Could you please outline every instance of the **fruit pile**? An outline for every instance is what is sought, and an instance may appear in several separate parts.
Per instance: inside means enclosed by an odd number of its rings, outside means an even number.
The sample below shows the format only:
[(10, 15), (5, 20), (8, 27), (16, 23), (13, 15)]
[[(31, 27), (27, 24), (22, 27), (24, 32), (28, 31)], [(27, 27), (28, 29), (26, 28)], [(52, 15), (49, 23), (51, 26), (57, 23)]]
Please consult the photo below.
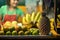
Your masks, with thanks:
[[(7, 21), (2, 25), (0, 32), (0, 35), (39, 35), (40, 32), (38, 28), (40, 24), (39, 22), (40, 22), (41, 17), (41, 13), (39, 12), (35, 13), (34, 11), (32, 14), (28, 14), (28, 13), (21, 18), (20, 20), (19, 18), (19, 21), (22, 20), (22, 24), (19, 24), (19, 26), (17, 21), (11, 21), (13, 22)], [(50, 18), (51, 29), (51, 33), (55, 34), (54, 33), (56, 34), (54, 35), (58, 34), (54, 31), (54, 24), (53, 26), (54, 21), (53, 17), (51, 20)], [(53, 31), (52, 32), (52, 30), (53, 30)]]
[(23, 24), (27, 26), (29, 27), (27, 28), (35, 27), (38, 25), (36, 24), (40, 22), (41, 14), (40, 12), (34, 13), (36, 12), (32, 12), (32, 14), (28, 14), (28, 12), (24, 17), (23, 15), (22, 22)]
[(32, 12), (32, 14), (28, 14), (28, 12), (23, 18), (23, 23), (28, 22), (28, 23), (33, 22), (39, 22), (41, 16), (40, 15), (41, 13), (40, 12), (34, 13), (36, 12)]
[(18, 23), (15, 21), (11, 22), (7, 21), (1, 28), (0, 33), (0, 35), (39, 35), (39, 29), (35, 28), (32, 28), (28, 29), (27, 27), (23, 26), (18, 26)]
[(4, 28), (4, 30), (2, 31), (0, 31), (0, 35), (39, 35), (39, 30), (37, 28), (25, 29), (27, 28), (22, 29), (21, 27), (17, 30), (16, 31), (14, 27), (11, 28)]

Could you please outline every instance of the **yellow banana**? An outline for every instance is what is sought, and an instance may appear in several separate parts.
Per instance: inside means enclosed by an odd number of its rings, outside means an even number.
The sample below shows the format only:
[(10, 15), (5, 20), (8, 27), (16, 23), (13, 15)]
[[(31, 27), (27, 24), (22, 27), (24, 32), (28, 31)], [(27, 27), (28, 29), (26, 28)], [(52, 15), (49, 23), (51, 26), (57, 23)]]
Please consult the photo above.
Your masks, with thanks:
[(42, 16), (40, 14), (39, 17), (37, 21), (39, 23)]
[(60, 18), (60, 15), (57, 16)]
[(26, 20), (25, 15), (22, 19), (22, 23), (25, 24), (26, 24)]
[(55, 38), (58, 34), (55, 30), (54, 30), (49, 31), (52, 33)]
[(30, 23), (31, 21), (31, 15), (29, 13), (29, 19), (28, 17)]
[(51, 27), (51, 30), (54, 30), (53, 22), (50, 23)]
[(53, 17), (52, 19), (50, 19), (51, 30), (54, 30), (54, 25), (53, 27), (54, 19)]
[(40, 14), (40, 12), (38, 12), (35, 17), (34, 21), (36, 22)]
[(52, 36), (57, 36), (57, 33), (54, 29), (53, 22), (54, 24), (54, 18), (50, 19), (51, 30), (49, 31), (54, 35)]
[(31, 21), (34, 21), (35, 13), (33, 12), (31, 16)]
[(60, 28), (60, 22), (57, 22), (57, 28)]
[(26, 20), (29, 24), (31, 20), (30, 16), (31, 15), (27, 13), (26, 16)]
[(53, 22), (54, 22), (54, 18), (51, 18), (50, 21)]
[(3, 26), (1, 26), (1, 31), (4, 31)]
[(58, 18), (57, 20), (58, 24), (60, 22)]

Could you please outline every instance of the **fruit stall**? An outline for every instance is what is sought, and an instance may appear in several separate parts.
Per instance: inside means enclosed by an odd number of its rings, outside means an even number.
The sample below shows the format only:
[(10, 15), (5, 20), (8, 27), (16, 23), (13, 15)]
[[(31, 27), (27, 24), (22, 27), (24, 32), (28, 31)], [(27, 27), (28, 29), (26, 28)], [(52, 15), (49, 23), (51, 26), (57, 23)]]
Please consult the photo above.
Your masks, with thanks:
[[(36, 7), (36, 10), (34, 9), (34, 11), (31, 12), (31, 14), (26, 11), (27, 9), (24, 6), (18, 6), (18, 8), (21, 8), (25, 13), (23, 17), (20, 17), (20, 16), (17, 18), (17, 21), (13, 21), (13, 17), (11, 21), (2, 22), (2, 23), (0, 23), (1, 25), (0, 25), (0, 37), (1, 39), (3, 38), (6, 39), (7, 38), (7, 39), (11, 39), (12, 38), (12, 39), (30, 39), (30, 38), (37, 39), (41, 38), (42, 39), (44, 38), (47, 39), (47, 38), (57, 38), (57, 36), (59, 36), (60, 34), (57, 33), (57, 27), (56, 26), (58, 25), (58, 27), (60, 26), (60, 22), (59, 19), (56, 19), (57, 16), (56, 15), (57, 12), (56, 12), (57, 7), (56, 7), (56, 0), (54, 0), (54, 7), (52, 8), (53, 11), (55, 12), (53, 14), (54, 17), (53, 18), (50, 18), (51, 15), (50, 14), (48, 16), (46, 16), (46, 13), (48, 13), (48, 11), (46, 11), (46, 10), (49, 10), (48, 7), (46, 8), (46, 6), (44, 7), (44, 2), (43, 5), (39, 5)], [(58, 15), (58, 18), (60, 18), (60, 15)], [(35, 12), (37, 10), (37, 12)], [(53, 9), (53, 8), (55, 8)], [(45, 9), (45, 10), (44, 10)], [(51, 12), (50, 12), (51, 13)], [(49, 16), (49, 17), (48, 16)]]

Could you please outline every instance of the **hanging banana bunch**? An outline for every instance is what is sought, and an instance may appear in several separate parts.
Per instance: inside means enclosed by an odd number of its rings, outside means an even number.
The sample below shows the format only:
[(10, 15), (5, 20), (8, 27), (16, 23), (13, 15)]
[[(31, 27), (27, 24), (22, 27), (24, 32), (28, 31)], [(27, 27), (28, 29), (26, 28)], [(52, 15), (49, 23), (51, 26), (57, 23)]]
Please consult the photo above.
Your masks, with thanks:
[(31, 16), (31, 21), (33, 22), (34, 21), (35, 13), (34, 11)]
[(39, 23), (41, 18), (41, 14), (38, 18), (37, 22)]
[(38, 12), (35, 17), (34, 21), (37, 22), (38, 19), (40, 15), (40, 12)]
[(25, 24), (27, 23), (25, 15), (22, 19), (22, 23)]
[[(22, 18), (23, 22), (23, 24), (28, 24), (24, 26), (27, 26), (27, 28), (31, 28), (33, 25), (37, 25), (35, 23), (40, 21), (40, 16), (41, 18), (40, 14), (42, 13), (38, 12), (39, 13), (32, 12), (32, 14), (28, 14), (28, 13)], [(32, 21), (33, 24), (31, 24)]]
[(31, 19), (30, 14), (27, 13), (26, 16), (26, 20), (29, 24), (31, 21)]

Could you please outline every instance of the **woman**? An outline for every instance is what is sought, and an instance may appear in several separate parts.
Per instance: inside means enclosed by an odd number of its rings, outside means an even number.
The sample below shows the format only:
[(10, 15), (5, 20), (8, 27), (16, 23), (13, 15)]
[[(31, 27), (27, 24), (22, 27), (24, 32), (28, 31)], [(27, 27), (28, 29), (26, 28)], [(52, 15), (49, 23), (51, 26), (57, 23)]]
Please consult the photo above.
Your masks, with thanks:
[(17, 5), (19, 0), (7, 0), (7, 5), (2, 6), (0, 9), (0, 19), (1, 21), (1, 17), (3, 22), (10, 21), (16, 21), (18, 16), (23, 16), (23, 11), (22, 10), (17, 8)]

